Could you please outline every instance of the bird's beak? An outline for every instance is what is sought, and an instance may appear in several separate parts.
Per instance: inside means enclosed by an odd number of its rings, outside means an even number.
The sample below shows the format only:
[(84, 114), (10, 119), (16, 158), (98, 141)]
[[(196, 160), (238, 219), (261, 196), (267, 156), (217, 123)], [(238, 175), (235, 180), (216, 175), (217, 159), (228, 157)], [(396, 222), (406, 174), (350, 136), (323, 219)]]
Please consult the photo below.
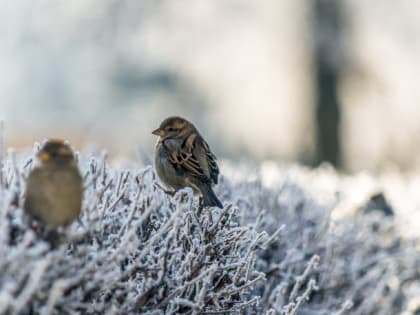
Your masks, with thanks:
[(50, 154), (49, 154), (45, 152), (41, 152), (38, 156), (39, 160), (43, 161), (41, 162), (47, 161), (51, 158)]
[(157, 136), (163, 137), (165, 135), (165, 131), (163, 129), (159, 128), (155, 130), (151, 133)]

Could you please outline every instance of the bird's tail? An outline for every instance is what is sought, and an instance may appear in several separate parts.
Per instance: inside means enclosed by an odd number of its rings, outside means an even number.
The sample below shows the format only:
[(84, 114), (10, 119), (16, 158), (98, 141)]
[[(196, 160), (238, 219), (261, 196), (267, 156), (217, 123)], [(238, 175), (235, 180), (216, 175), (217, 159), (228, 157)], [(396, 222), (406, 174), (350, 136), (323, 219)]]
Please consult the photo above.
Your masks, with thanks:
[(202, 191), (203, 199), (203, 206), (208, 207), (214, 207), (223, 208), (223, 205), (217, 197), (214, 192), (211, 186), (209, 185), (204, 185), (201, 190)]

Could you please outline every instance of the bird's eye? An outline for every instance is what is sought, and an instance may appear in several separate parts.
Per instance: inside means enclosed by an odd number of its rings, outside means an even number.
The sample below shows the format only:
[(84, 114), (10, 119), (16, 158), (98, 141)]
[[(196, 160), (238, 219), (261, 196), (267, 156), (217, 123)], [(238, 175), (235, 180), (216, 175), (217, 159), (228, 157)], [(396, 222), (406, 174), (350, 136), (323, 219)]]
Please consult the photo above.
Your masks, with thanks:
[(178, 130), (178, 129), (170, 127), (168, 129), (169, 132), (174, 132)]

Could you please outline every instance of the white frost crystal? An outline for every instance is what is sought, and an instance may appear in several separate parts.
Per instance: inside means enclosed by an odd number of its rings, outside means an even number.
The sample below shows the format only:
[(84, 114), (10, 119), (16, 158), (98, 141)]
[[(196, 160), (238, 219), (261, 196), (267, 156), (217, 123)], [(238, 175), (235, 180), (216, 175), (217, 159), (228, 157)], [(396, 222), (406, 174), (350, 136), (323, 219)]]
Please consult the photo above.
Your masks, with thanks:
[[(28, 228), (21, 208), (29, 157), (18, 158), (13, 152), (3, 161), (0, 218), (0, 314), (28, 314), (32, 312), (46, 314), (286, 314), (397, 314), (412, 306), (414, 292), (418, 292), (420, 259), (416, 252), (417, 240), (401, 237), (392, 218), (375, 213), (359, 213), (336, 220), (331, 220), (331, 211), (340, 203), (340, 196), (331, 192), (340, 190), (340, 180), (332, 170), (308, 170), (300, 167), (280, 168), (272, 166), (266, 179), (267, 165), (252, 167), (244, 165), (229, 168), (228, 163), (224, 165), (225, 175), (215, 190), (225, 204), (225, 209), (206, 209), (198, 216), (198, 203), (190, 189), (179, 191), (173, 196), (167, 195), (157, 184), (152, 168), (120, 169), (108, 164), (105, 157), (79, 156), (79, 163), (85, 179), (85, 197), (82, 217), (66, 231), (66, 238), (58, 248), (52, 249)], [(235, 172), (249, 168), (249, 173), (234, 177)], [(318, 187), (310, 186), (319, 179)], [(326, 183), (324, 191), (319, 183)], [(252, 177), (252, 169), (257, 170)]]

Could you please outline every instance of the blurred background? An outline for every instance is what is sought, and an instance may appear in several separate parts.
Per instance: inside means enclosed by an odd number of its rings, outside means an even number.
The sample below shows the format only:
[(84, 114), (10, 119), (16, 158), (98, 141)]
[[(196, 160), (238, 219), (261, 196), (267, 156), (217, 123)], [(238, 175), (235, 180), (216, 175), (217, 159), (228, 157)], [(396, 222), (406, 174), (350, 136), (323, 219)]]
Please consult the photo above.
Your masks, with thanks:
[(64, 137), (77, 147), (94, 143), (105, 148), (114, 156), (134, 156), (139, 151), (151, 153), (156, 140), (150, 133), (167, 115), (181, 115), (193, 120), (206, 137), (218, 156), (236, 159), (267, 159), (299, 162), (315, 166), (325, 160), (346, 171), (397, 169), (407, 171), (420, 168), (420, 132), (420, 0), (349, 1), (321, 0), (306, 1), (302, 0), (186, 0), (180, 1), (158, 0), (37, 0), (0, 0), (0, 119), (5, 121), (6, 145), (21, 148), (47, 137)]

